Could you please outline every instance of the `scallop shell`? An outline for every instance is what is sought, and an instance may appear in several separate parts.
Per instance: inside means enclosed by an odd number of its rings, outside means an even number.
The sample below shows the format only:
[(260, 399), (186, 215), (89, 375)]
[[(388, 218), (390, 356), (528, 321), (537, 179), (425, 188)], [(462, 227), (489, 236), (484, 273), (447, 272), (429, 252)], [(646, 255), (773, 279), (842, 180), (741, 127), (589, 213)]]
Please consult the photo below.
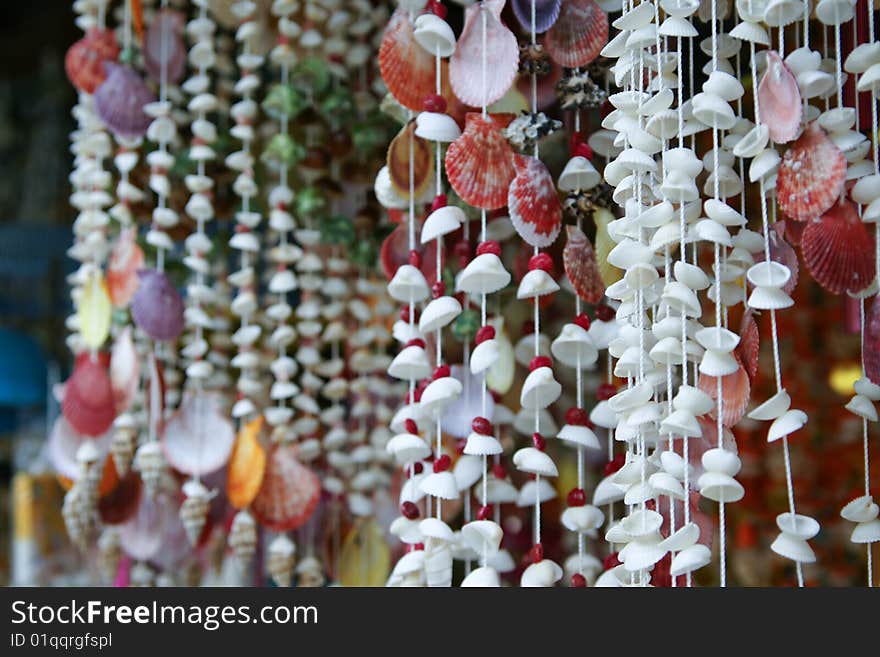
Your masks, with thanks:
[(121, 230), (115, 242), (109, 259), (106, 277), (110, 298), (114, 306), (122, 308), (128, 306), (139, 285), (140, 280), (136, 272), (143, 267), (144, 259), (144, 253), (136, 241), (137, 229), (134, 225)]
[(227, 472), (227, 494), (230, 504), (237, 509), (243, 509), (250, 505), (261, 487), (266, 465), (266, 453), (259, 438), (264, 422), (263, 417), (259, 416), (254, 420), (245, 424), (240, 430), (230, 457)]
[(803, 111), (800, 93), (796, 79), (776, 51), (767, 50), (767, 68), (759, 84), (758, 91), (758, 98), (761, 123), (767, 125), (771, 140), (777, 143), (786, 143), (795, 137), (799, 129)]
[[(805, 225), (794, 222), (788, 222), (781, 220), (773, 224), (772, 229), (769, 234), (769, 241), (770, 257), (772, 261), (781, 263), (787, 267), (791, 273), (789, 280), (783, 288), (786, 293), (790, 295), (796, 287), (799, 270), (799, 264), (797, 254), (794, 249), (784, 238), (787, 230), (787, 224)], [(764, 261), (764, 249), (754, 255), (755, 263)]]
[(581, 229), (573, 225), (566, 225), (567, 242), (563, 252), (563, 263), (565, 272), (575, 291), (578, 296), (589, 303), (596, 304), (601, 300), (605, 292), (605, 288), (593, 248), (588, 238)]
[[(499, 19), (506, 0), (485, 0), (467, 7), (464, 27), (449, 64), (449, 78), (454, 93), (463, 103), (476, 107), (488, 106), (503, 97), (516, 78), (519, 62), (519, 51), (516, 37)], [(485, 18), (486, 31), (484, 36), (482, 11), (486, 11)], [(485, 71), (483, 67), (484, 56), (486, 64)], [(482, 51), (485, 43), (486, 53)]]
[(415, 135), (416, 121), (409, 121), (392, 141), (387, 152), (387, 164), (390, 177), (393, 186), (399, 195), (405, 199), (409, 199), (410, 193), (410, 153), (412, 148), (412, 184), (413, 194), (415, 198), (421, 197), (433, 179), (434, 165), (434, 154), (431, 145), (426, 140)]
[(148, 495), (141, 495), (139, 504), (134, 514), (125, 522), (119, 526), (120, 532), (120, 542), (124, 551), (134, 559), (142, 561), (149, 560), (156, 556), (163, 544), (167, 528), (180, 523), (177, 517), (178, 505), (164, 494), (151, 499)]
[(131, 313), (133, 321), (154, 340), (166, 341), (175, 339), (182, 332), (184, 324), (184, 305), (180, 295), (165, 274), (154, 269), (139, 270), (140, 286), (131, 301)]
[[(742, 419), (749, 404), (751, 388), (749, 376), (737, 354), (736, 358), (739, 365), (738, 369), (731, 374), (723, 376), (721, 381), (723, 402), (722, 409), (722, 424), (726, 427), (732, 427)], [(700, 389), (717, 401), (717, 378), (700, 373), (698, 385)]]
[(608, 224), (615, 220), (614, 215), (608, 210), (604, 208), (599, 208), (592, 212), (596, 227), (595, 252), (601, 278), (606, 288), (623, 278), (624, 271), (610, 264), (607, 259), (608, 255), (617, 243), (611, 238), (608, 232)]
[(222, 400), (218, 394), (205, 392), (187, 392), (184, 396), (179, 408), (166, 423), (161, 437), (163, 452), (170, 466), (183, 473), (192, 476), (201, 476), (218, 470), (227, 462), (235, 439), (235, 433), (232, 423), (222, 411)]
[(574, 68), (585, 66), (594, 60), (608, 41), (609, 29), (608, 20), (605, 13), (594, 0), (567, 0), (563, 4), (557, 21), (547, 32), (544, 39), (544, 47), (551, 58), (563, 67)]
[[(391, 280), (399, 267), (408, 262), (409, 255), (408, 226), (404, 224), (400, 224), (387, 236), (383, 242), (380, 253), (380, 260), (386, 277)], [(436, 281), (437, 270), (436, 265), (437, 241), (433, 240), (426, 244), (420, 244), (417, 238), (415, 249), (422, 257), (420, 270), (430, 286)], [(417, 225), (414, 234), (419, 235), (421, 227)], [(443, 259), (441, 254), (441, 269)]]
[(259, 522), (272, 531), (283, 532), (298, 528), (305, 523), (316, 508), (320, 495), (320, 484), (317, 477), (311, 470), (300, 463), (296, 454), (296, 447), (291, 444), (277, 444), (271, 447), (261, 488), (252, 503), (251, 511)]
[(781, 210), (789, 217), (798, 221), (807, 221), (819, 217), (833, 205), (840, 195), (844, 184), (846, 172), (846, 159), (842, 152), (829, 138), (816, 121), (807, 126), (803, 133), (784, 155), (778, 171), (777, 184), (777, 199)]
[[(379, 52), (379, 65), (382, 78), (390, 93), (401, 105), (415, 111), (421, 111), (426, 97), (435, 93), (435, 59), (415, 41), (413, 25), (405, 8), (399, 7), (392, 16), (384, 32)], [(442, 79), (447, 80), (448, 76), (441, 70)]]
[(183, 40), (184, 16), (181, 12), (170, 9), (161, 9), (154, 17), (144, 36), (143, 43), (143, 49), (144, 67), (152, 79), (158, 82), (161, 80), (163, 64), (165, 65), (166, 75), (168, 82), (173, 85), (178, 83), (182, 78), (185, 71), (186, 59), (186, 47)]
[(85, 346), (90, 349), (97, 350), (103, 345), (109, 334), (112, 316), (112, 306), (108, 290), (101, 269), (93, 269), (83, 287), (81, 296), (78, 302), (77, 315), (79, 333)]
[(96, 438), (88, 437), (76, 431), (62, 414), (56, 418), (48, 437), (47, 454), (50, 463), (58, 475), (70, 480), (74, 480), (79, 476), (80, 466), (76, 456), (79, 447), (87, 440), (91, 440), (103, 455), (107, 452), (111, 436), (109, 432)]
[(116, 415), (114, 394), (106, 366), (88, 354), (82, 354), (78, 359), (74, 370), (64, 387), (64, 396), (62, 402), (62, 412), (74, 430), (87, 436), (100, 436), (109, 430)]
[(538, 158), (516, 154), (515, 159), (516, 174), (508, 190), (508, 207), (511, 220), (517, 232), (524, 241), (533, 246), (541, 248), (551, 245), (559, 235), (561, 228), (562, 211), (553, 178), (547, 168)]
[(477, 113), (470, 113), (466, 115), (465, 130), (448, 148), (445, 158), (447, 177), (452, 188), (465, 202), (472, 206), (487, 209), (499, 209), (508, 203), (508, 191), (516, 173), (514, 165), (514, 152), (502, 133), (502, 123), (507, 117), (489, 115), (486, 119)]
[(126, 326), (117, 336), (112, 346), (109, 372), (110, 380), (114, 395), (116, 413), (122, 413), (130, 407), (139, 385), (141, 372), (139, 355), (137, 353), (132, 335), (132, 330), (130, 326)]
[(856, 205), (849, 200), (841, 200), (818, 219), (808, 222), (802, 235), (801, 248), (806, 267), (818, 284), (834, 294), (861, 292), (872, 283), (876, 275), (874, 239), (859, 217)]
[(144, 136), (152, 120), (144, 111), (144, 106), (156, 100), (156, 96), (138, 73), (128, 66), (107, 61), (106, 66), (108, 73), (107, 77), (94, 93), (94, 98), (96, 113), (108, 129), (116, 135), (132, 139)]
[(736, 352), (751, 381), (753, 381), (758, 372), (760, 344), (760, 336), (758, 326), (755, 320), (753, 310), (747, 309), (743, 315), (741, 322), (740, 333), (740, 341), (736, 349)]
[(512, 9), (517, 20), (524, 31), (530, 32), (532, 24), (532, 5), (534, 5), (535, 15), (535, 33), (544, 33), (554, 25), (559, 17), (562, 0), (511, 0)]
[(65, 56), (65, 70), (69, 80), (77, 89), (86, 93), (92, 94), (107, 77), (107, 73), (104, 67), (104, 62), (113, 61), (118, 57), (120, 50), (114, 34), (111, 30), (92, 28), (87, 32), (85, 36), (71, 46)]

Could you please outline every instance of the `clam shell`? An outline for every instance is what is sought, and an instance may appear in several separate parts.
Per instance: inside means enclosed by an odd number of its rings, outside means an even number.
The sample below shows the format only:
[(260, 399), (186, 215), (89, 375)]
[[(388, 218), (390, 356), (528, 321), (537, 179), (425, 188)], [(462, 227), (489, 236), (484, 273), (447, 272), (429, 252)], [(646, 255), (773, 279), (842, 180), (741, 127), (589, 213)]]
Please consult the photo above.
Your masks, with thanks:
[(167, 81), (173, 85), (179, 83), (185, 71), (186, 59), (186, 48), (183, 40), (184, 16), (181, 12), (170, 9), (161, 9), (154, 17), (143, 38), (143, 49), (144, 67), (152, 79), (158, 82), (162, 80), (162, 72), (164, 64)]
[(86, 440), (90, 440), (102, 454), (106, 454), (111, 438), (111, 431), (95, 438), (88, 437), (76, 431), (63, 415), (56, 418), (48, 437), (47, 454), (49, 462), (57, 473), (63, 477), (72, 480), (77, 479), (80, 474), (80, 465), (76, 457), (77, 452)]
[(844, 200), (837, 203), (819, 218), (808, 222), (804, 230), (801, 242), (802, 253), (807, 270), (822, 287), (834, 294), (856, 293), (868, 287), (875, 280), (876, 268), (873, 237), (859, 217), (856, 205), (850, 201)]
[(786, 152), (779, 167), (777, 181), (777, 198), (780, 208), (788, 216), (798, 221), (807, 221), (818, 217), (831, 208), (840, 195), (845, 180), (846, 170), (846, 160), (842, 152), (828, 137), (820, 126), (814, 122), (809, 125), (798, 139)]
[(243, 509), (249, 506), (259, 491), (262, 483), (266, 466), (266, 453), (260, 441), (260, 435), (263, 425), (263, 417), (259, 417), (243, 425), (239, 432), (228, 463), (227, 472), (227, 494), (230, 504), (237, 509)]
[(134, 225), (121, 230), (114, 244), (108, 263), (106, 278), (110, 298), (114, 306), (122, 308), (128, 306), (139, 285), (140, 280), (136, 273), (144, 264), (144, 253), (136, 241), (137, 229)]
[(106, 366), (86, 353), (79, 356), (74, 371), (65, 384), (62, 402), (62, 413), (75, 431), (88, 436), (100, 436), (109, 430), (116, 415), (114, 393)]
[(104, 62), (113, 61), (118, 57), (120, 50), (113, 31), (106, 29), (93, 28), (88, 30), (85, 36), (71, 46), (65, 56), (65, 70), (69, 80), (77, 89), (86, 93), (92, 94), (107, 77), (107, 73), (104, 67)]
[[(416, 198), (421, 197), (432, 180), (434, 171), (434, 159), (433, 150), (428, 142), (415, 134), (416, 128), (416, 121), (409, 121), (392, 141), (388, 149), (386, 158), (388, 170), (391, 182), (398, 194), (406, 200), (410, 195), (410, 162), (412, 159), (412, 184), (413, 194)], [(409, 156), (412, 149), (412, 158)]]
[(516, 173), (514, 165), (514, 152), (502, 132), (502, 124), (507, 115), (491, 115), (486, 118), (477, 113), (469, 113), (466, 118), (465, 129), (460, 137), (449, 146), (445, 158), (446, 173), (451, 187), (469, 205), (486, 209), (496, 209), (508, 204), (508, 190)]
[(802, 113), (802, 103), (797, 81), (776, 51), (767, 50), (767, 69), (761, 79), (758, 89), (758, 98), (761, 123), (767, 125), (771, 140), (777, 143), (785, 143), (793, 139), (799, 130)]
[(578, 226), (571, 225), (566, 226), (567, 240), (563, 253), (563, 263), (565, 272), (577, 295), (586, 302), (596, 304), (601, 300), (605, 292), (605, 287), (593, 248), (585, 233)]

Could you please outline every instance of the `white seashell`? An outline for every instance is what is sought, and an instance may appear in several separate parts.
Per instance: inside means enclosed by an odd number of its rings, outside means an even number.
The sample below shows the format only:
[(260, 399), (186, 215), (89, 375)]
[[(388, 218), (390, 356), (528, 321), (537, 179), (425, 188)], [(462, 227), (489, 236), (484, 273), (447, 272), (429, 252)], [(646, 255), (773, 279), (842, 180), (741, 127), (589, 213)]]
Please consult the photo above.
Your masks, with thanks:
[(550, 350), (553, 356), (567, 366), (584, 369), (594, 364), (598, 356), (598, 352), (587, 330), (576, 324), (568, 323), (563, 326), (559, 335), (551, 344)]
[(870, 522), (876, 519), (880, 513), (880, 508), (873, 500), (872, 496), (868, 495), (864, 495), (854, 499), (844, 506), (840, 513), (841, 517), (851, 522), (860, 523)]
[(507, 286), (511, 279), (510, 273), (506, 271), (499, 257), (491, 253), (485, 253), (478, 256), (467, 265), (458, 275), (455, 288), (457, 292), (463, 292), (474, 295), (494, 293)]
[(856, 415), (872, 422), (878, 422), (878, 417), (877, 411), (872, 401), (868, 398), (862, 395), (857, 394), (846, 404), (845, 408)]
[(555, 437), (579, 447), (598, 449), (600, 448), (599, 440), (591, 428), (585, 426), (565, 424), (559, 431)]
[(472, 431), (468, 436), (464, 449), (464, 454), (479, 456), (500, 454), (503, 451), (500, 443), (495, 437), (481, 434)]
[(795, 409), (791, 409), (775, 419), (768, 430), (767, 442), (772, 442), (788, 435), (802, 428), (807, 422), (807, 415), (802, 411)]
[(498, 571), (489, 566), (482, 566), (473, 570), (462, 580), (461, 587), (494, 588), (500, 587), (500, 581)]
[(544, 409), (558, 399), (561, 393), (561, 386), (555, 379), (551, 368), (546, 366), (537, 368), (529, 373), (523, 384), (520, 396), (521, 406), (526, 409)]
[(413, 266), (408, 264), (400, 266), (392, 279), (389, 283), (387, 288), (390, 296), (397, 301), (404, 302), (418, 302), (427, 298), (430, 293), (426, 280), (420, 270)]
[(558, 470), (552, 459), (544, 452), (540, 451), (533, 447), (520, 448), (514, 455), (513, 462), (519, 471), (549, 477), (554, 477), (558, 476)]
[(433, 472), (427, 474), (419, 483), (419, 487), (423, 493), (443, 499), (457, 499), (459, 495), (458, 488), (453, 473), (447, 470), (439, 473)]
[(423, 111), (416, 118), (416, 127), (415, 132), (416, 136), (429, 141), (444, 143), (450, 143), (454, 141), (461, 135), (461, 131), (458, 125), (452, 117), (446, 114), (440, 113)]
[(419, 329), (424, 335), (443, 328), (453, 321), (462, 311), (461, 305), (455, 297), (447, 296), (441, 296), (431, 301), (422, 312), (419, 319)]
[(523, 277), (517, 289), (517, 299), (524, 299), (533, 298), (554, 293), (560, 289), (559, 285), (555, 282), (548, 272), (541, 269), (535, 269), (528, 272)]
[(562, 191), (590, 190), (601, 182), (601, 177), (589, 160), (581, 156), (575, 156), (569, 160), (559, 177), (558, 182), (558, 188)]
[(442, 412), (448, 404), (454, 401), (461, 395), (462, 389), (462, 385), (460, 381), (454, 377), (448, 376), (434, 380), (425, 387), (422, 394), (420, 403), (423, 414), (438, 414)]
[(459, 208), (455, 206), (447, 205), (432, 212), (427, 218), (422, 226), (421, 239), (421, 243), (424, 244), (455, 231), (459, 228), (466, 219), (464, 212)]
[(676, 554), (671, 563), (670, 568), (670, 574), (675, 577), (692, 572), (707, 565), (711, 562), (711, 551), (705, 545), (697, 543), (686, 548)]
[[(539, 562), (531, 564), (526, 568), (521, 577), (520, 584), (521, 587), (551, 587), (563, 577), (563, 570), (559, 565), (548, 559), (544, 559)], [(629, 13), (636, 13), (632, 11)]]
[(880, 401), (880, 387), (869, 379), (863, 376), (855, 382), (854, 389), (857, 394), (863, 395), (873, 401)]

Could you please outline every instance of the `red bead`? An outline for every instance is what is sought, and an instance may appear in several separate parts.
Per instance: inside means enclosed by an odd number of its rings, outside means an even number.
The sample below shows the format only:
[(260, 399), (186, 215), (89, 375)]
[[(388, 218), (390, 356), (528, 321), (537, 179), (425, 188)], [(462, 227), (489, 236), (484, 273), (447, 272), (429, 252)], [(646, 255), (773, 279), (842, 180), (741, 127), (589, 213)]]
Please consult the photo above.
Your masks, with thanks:
[(423, 391), (427, 383), (423, 382), (416, 387), (413, 396), (413, 401), (416, 403), (420, 402)]
[(580, 426), (589, 426), (589, 418), (586, 409), (574, 407), (568, 410), (565, 415), (565, 423), (569, 425)]
[(423, 102), (424, 111), (438, 113), (444, 113), (447, 108), (447, 102), (443, 96), (436, 94), (433, 94), (426, 96)]
[(438, 473), (443, 472), (449, 469), (451, 463), (451, 459), (447, 454), (443, 454), (433, 462), (433, 472)]
[(492, 426), (490, 421), (486, 417), (476, 416), (472, 422), (472, 430), (476, 433), (483, 435), (492, 435)]
[(440, 297), (445, 294), (445, 282), (437, 280), (432, 286), (432, 297), (435, 299)]
[(553, 260), (547, 253), (538, 253), (530, 258), (528, 265), (529, 272), (539, 269), (549, 273), (553, 270)]
[(537, 563), (543, 560), (544, 556), (542, 544), (538, 543), (533, 545), (529, 551), (528, 555), (531, 563)]
[(550, 357), (546, 356), (537, 356), (531, 359), (529, 366), (530, 371), (533, 371), (539, 368), (544, 367), (552, 367), (552, 361)]
[(597, 306), (595, 310), (596, 318), (601, 321), (607, 322), (612, 320), (615, 316), (615, 311), (609, 306), (605, 304)]
[(619, 470), (624, 464), (625, 460), (625, 456), (622, 454), (617, 454), (614, 459), (607, 463), (604, 467), (604, 472), (605, 476), (609, 476), (613, 474)]
[(410, 418), (405, 420), (405, 429), (408, 433), (413, 434), (417, 434), (418, 430), (417, 423), (412, 419)]
[(498, 391), (489, 389), (489, 391), (495, 403), (501, 403), (502, 401), (502, 396)]
[(585, 330), (589, 330), (591, 323), (590, 319), (585, 313), (581, 313), (574, 318), (574, 323), (579, 326)]
[(535, 333), (535, 323), (531, 320), (527, 320), (522, 324), (521, 331), (521, 335), (526, 336), (531, 335)]
[(493, 464), (492, 470), (493, 476), (497, 479), (505, 479), (507, 475), (506, 471), (503, 465), (499, 463)]
[(432, 375), (432, 380), (436, 380), (442, 378), (450, 376), (451, 370), (449, 366), (444, 364), (436, 367)]
[(487, 520), (491, 519), (493, 510), (491, 505), (484, 505), (479, 507), (477, 514), (477, 520)]
[(409, 254), (408, 259), (409, 264), (417, 268), (421, 267), (422, 261), (422, 257), (420, 253), (416, 250), (410, 250)]
[(599, 401), (604, 401), (609, 399), (614, 396), (617, 392), (617, 388), (613, 384), (607, 383), (603, 383), (598, 387), (596, 395)]
[(586, 143), (583, 142), (576, 145), (574, 151), (572, 152), (572, 156), (579, 156), (591, 160), (593, 156), (593, 151), (591, 147)]
[(459, 256), (458, 259), (458, 265), (459, 269), (465, 269), (469, 263), (470, 261), (470, 256)]
[(575, 151), (579, 143), (583, 143), (588, 136), (584, 131), (577, 131), (572, 133), (569, 139), (569, 152), (571, 156), (575, 156)]
[(500, 257), (501, 253), (501, 249), (500, 244), (496, 241), (492, 240), (488, 240), (480, 243), (477, 247), (476, 252), (477, 255), (481, 255), (487, 253), (491, 253), (495, 255)]
[(460, 240), (454, 245), (453, 250), (454, 254), (459, 257), (470, 257), (470, 246), (467, 240)]
[(420, 513), (418, 507), (412, 501), (406, 501), (401, 504), (400, 508), (402, 515), (408, 519), (413, 520), (419, 517)]
[(586, 588), (587, 584), (585, 577), (579, 573), (575, 573), (571, 578), (571, 588)]
[(475, 341), (478, 345), (488, 340), (494, 339), (496, 334), (494, 328), (490, 325), (484, 325), (478, 329), (475, 337)]
[(444, 20), (447, 14), (447, 10), (445, 6), (438, 0), (431, 0), (429, 4), (430, 11), (440, 18)]
[(456, 441), (456, 451), (459, 455), (463, 454), (467, 443), (466, 439), (460, 439)]
[(420, 474), (423, 472), (424, 468), (422, 463), (418, 462), (416, 462), (413, 467), (413, 470), (414, 474)]
[(617, 552), (614, 552), (605, 557), (603, 564), (605, 570), (609, 570), (621, 564)]
[(407, 323), (410, 321), (410, 311), (408, 306), (406, 306), (401, 309), (399, 316), (400, 320)]
[(404, 346), (405, 347), (416, 346), (420, 347), (424, 349), (425, 347), (425, 343), (422, 339), (418, 338), (413, 339), (408, 341)]
[(424, 550), (424, 544), (422, 543), (416, 543), (412, 545), (412, 550), (415, 551), (420, 551)]
[(540, 451), (544, 451), (546, 447), (546, 441), (540, 433), (536, 432), (532, 434), (532, 440), (534, 448)]
[(447, 205), (447, 198), (445, 194), (440, 194), (435, 196), (432, 202), (431, 207), (432, 212), (444, 207)]
[(569, 507), (580, 507), (586, 505), (586, 495), (584, 490), (580, 488), (574, 488), (567, 494), (567, 503)]

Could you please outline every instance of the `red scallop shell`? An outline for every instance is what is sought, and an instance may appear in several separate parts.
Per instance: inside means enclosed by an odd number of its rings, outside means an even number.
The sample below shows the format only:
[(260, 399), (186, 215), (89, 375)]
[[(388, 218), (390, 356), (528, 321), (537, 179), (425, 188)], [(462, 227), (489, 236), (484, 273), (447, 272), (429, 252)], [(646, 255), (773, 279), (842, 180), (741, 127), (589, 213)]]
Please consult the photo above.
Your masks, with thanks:
[(115, 397), (106, 366), (88, 354), (83, 354), (78, 358), (73, 373), (64, 386), (64, 396), (62, 402), (62, 412), (74, 430), (81, 434), (92, 436), (100, 436), (110, 428), (116, 416)]
[[(722, 386), (722, 424), (726, 427), (732, 427), (741, 420), (745, 413), (749, 403), (751, 389), (750, 378), (738, 354), (734, 355), (739, 363), (738, 369), (731, 374), (723, 376), (721, 380)], [(700, 389), (717, 401), (717, 377), (700, 374), (698, 384)]]
[(183, 39), (185, 15), (177, 10), (163, 9), (156, 14), (147, 30), (143, 40), (143, 49), (144, 67), (152, 79), (159, 82), (162, 76), (162, 69), (164, 64), (167, 79), (170, 84), (176, 84), (181, 80), (186, 69), (186, 46)]
[(92, 28), (79, 40), (70, 47), (65, 56), (65, 71), (72, 85), (79, 90), (91, 94), (108, 77), (103, 64), (108, 61), (114, 61), (118, 57), (120, 50), (113, 32), (108, 29)]
[(120, 231), (119, 235), (113, 247), (108, 264), (106, 279), (111, 300), (115, 307), (126, 307), (137, 290), (140, 282), (137, 271), (143, 267), (144, 259), (144, 253), (136, 241), (137, 229), (134, 225)]
[(760, 340), (759, 329), (751, 309), (747, 309), (743, 315), (740, 328), (740, 342), (737, 347), (736, 352), (749, 377), (750, 381), (754, 381), (758, 371), (759, 362)]
[(758, 99), (761, 122), (767, 125), (771, 140), (776, 143), (786, 143), (794, 138), (800, 126), (803, 111), (801, 96), (796, 79), (776, 51), (767, 50), (767, 68), (759, 83), (758, 92)]
[(561, 228), (562, 210), (552, 176), (545, 166), (538, 158), (516, 154), (515, 159), (516, 174), (509, 187), (507, 203), (511, 220), (515, 229), (522, 239), (532, 246), (543, 248), (553, 243), (559, 235)]
[[(791, 277), (783, 289), (789, 296), (796, 288), (799, 271), (799, 263), (796, 251), (783, 237), (788, 233), (787, 225), (795, 224), (802, 227), (806, 224), (782, 220), (773, 224), (769, 233), (769, 247), (771, 260), (787, 266), (791, 273)], [(754, 255), (755, 262), (760, 262), (765, 260), (763, 249)]]
[(514, 152), (502, 132), (503, 125), (510, 117), (506, 115), (497, 117), (490, 115), (484, 118), (478, 113), (467, 113), (465, 129), (459, 137), (449, 145), (445, 158), (446, 173), (451, 187), (468, 205), (491, 210), (505, 206), (508, 201), (508, 190), (515, 175)]
[(846, 170), (846, 160), (842, 152), (828, 137), (818, 123), (814, 122), (807, 126), (803, 133), (786, 152), (779, 167), (777, 182), (777, 199), (781, 210), (789, 217), (798, 221), (806, 221), (817, 218), (830, 208), (839, 197), (844, 185)]
[(875, 249), (874, 238), (859, 218), (856, 204), (847, 200), (841, 200), (818, 219), (808, 222), (804, 230), (801, 247), (807, 269), (819, 285), (834, 294), (841, 294), (845, 292), (857, 293), (870, 285), (876, 276)]
[(258, 521), (272, 531), (285, 532), (298, 528), (304, 524), (315, 510), (320, 497), (320, 484), (317, 477), (310, 469), (299, 462), (296, 453), (296, 447), (291, 444), (276, 444), (271, 449), (268, 457), (262, 486), (251, 506), (251, 510)]
[[(415, 111), (421, 111), (426, 97), (435, 93), (435, 59), (418, 44), (414, 37), (413, 25), (405, 8), (399, 7), (392, 16), (384, 32), (378, 58), (381, 76), (390, 93), (403, 106)], [(448, 86), (448, 75), (442, 70), (442, 78)], [(442, 66), (446, 68), (445, 61)]]
[[(386, 277), (391, 280), (399, 267), (409, 261), (409, 226), (405, 223), (401, 223), (387, 236), (383, 242), (380, 253), (380, 260)], [(433, 285), (437, 278), (436, 260), (437, 248), (436, 239), (424, 245), (420, 243), (421, 226), (416, 222), (415, 232), (416, 240), (416, 250), (421, 256), (421, 264), (420, 269), (429, 285)], [(441, 254), (441, 269), (445, 260), (444, 254)]]
[(575, 68), (585, 66), (594, 60), (608, 41), (609, 31), (608, 19), (605, 13), (594, 0), (566, 0), (562, 5), (558, 19), (546, 33), (543, 45), (550, 57), (564, 68)]
[(563, 250), (563, 263), (565, 271), (578, 296), (589, 303), (596, 304), (601, 300), (605, 292), (605, 287), (601, 277), (594, 249), (589, 239), (579, 227), (569, 224), (566, 228), (568, 240)]

